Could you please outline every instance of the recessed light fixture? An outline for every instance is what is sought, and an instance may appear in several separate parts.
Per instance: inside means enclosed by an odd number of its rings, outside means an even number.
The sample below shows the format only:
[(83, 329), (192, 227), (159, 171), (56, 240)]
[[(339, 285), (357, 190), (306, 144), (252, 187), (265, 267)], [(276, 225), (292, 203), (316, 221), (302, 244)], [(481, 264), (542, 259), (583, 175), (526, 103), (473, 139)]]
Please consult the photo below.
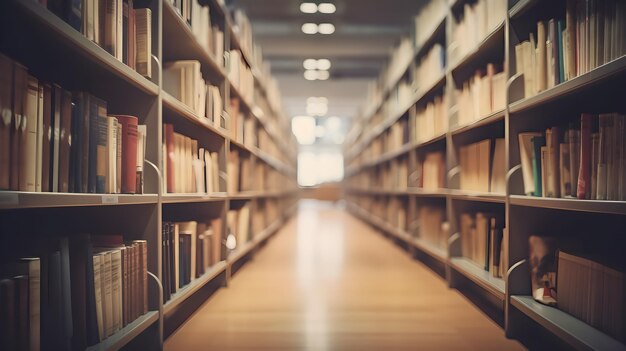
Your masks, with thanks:
[(331, 66), (331, 63), (329, 59), (307, 59), (303, 61), (303, 67), (307, 70), (329, 70)]
[(329, 70), (331, 66), (331, 64), (330, 60), (326, 59), (318, 59), (316, 62), (316, 66), (318, 70)]
[(318, 32), (318, 25), (314, 23), (304, 23), (301, 28), (303, 33), (312, 35), (313, 34), (317, 34)]
[(329, 72), (325, 70), (319, 70), (321, 71), (317, 71), (317, 79), (320, 80), (328, 80), (329, 78)]
[(303, 67), (307, 70), (313, 70), (317, 68), (318, 66), (317, 60), (313, 59), (305, 59), (303, 63)]
[(329, 23), (321, 23), (318, 25), (318, 29), (317, 29), (320, 34), (324, 34), (326, 35), (333, 34), (335, 31), (335, 27), (333, 24)]
[(304, 73), (304, 78), (307, 80), (316, 80), (318, 77), (318, 71), (314, 70), (306, 70)]
[(331, 14), (336, 12), (336, 6), (332, 3), (319, 3), (321, 4), (317, 5), (317, 11), (319, 11), (321, 13), (327, 14)]
[(316, 3), (308, 2), (301, 3), (300, 10), (302, 13), (311, 14), (316, 13), (318, 10), (318, 5), (314, 4)]

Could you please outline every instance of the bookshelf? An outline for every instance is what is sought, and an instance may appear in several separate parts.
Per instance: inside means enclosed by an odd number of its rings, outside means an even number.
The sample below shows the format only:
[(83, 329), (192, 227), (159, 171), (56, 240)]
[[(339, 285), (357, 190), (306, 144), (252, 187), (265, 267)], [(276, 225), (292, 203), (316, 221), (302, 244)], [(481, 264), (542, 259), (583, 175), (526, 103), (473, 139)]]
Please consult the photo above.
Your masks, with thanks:
[[(344, 188), (350, 212), (397, 242), (443, 277), (449, 285), (482, 300), (480, 305), (492, 313), (495, 307), (496, 319), (502, 320), (506, 336), (527, 340), (529, 327), (542, 329), (546, 336), (562, 347), (584, 350), (616, 350), (626, 348), (625, 342), (558, 308), (544, 305), (532, 299), (529, 257), (529, 235), (556, 235), (562, 240), (573, 240), (595, 249), (610, 247), (605, 257), (618, 260), (625, 241), (612, 228), (620, 228), (626, 220), (625, 201), (530, 196), (525, 193), (518, 134), (527, 131), (538, 131), (572, 122), (584, 112), (594, 113), (623, 112), (626, 106), (617, 91), (623, 91), (626, 64), (624, 52), (577, 75), (529, 95), (524, 92), (524, 76), (516, 68), (516, 46), (528, 39), (530, 31), (537, 35), (537, 22), (565, 18), (566, 1), (544, 2), (534, 0), (502, 1), (490, 25), (478, 31), (483, 34), (471, 39), (474, 46), (460, 50), (453, 35), (469, 7), (476, 6), (473, 0), (446, 1), (442, 22), (432, 8), (445, 2), (432, 1), (416, 26), (413, 36), (412, 65), (396, 67), (405, 73), (391, 82), (397, 86), (417, 68), (418, 57), (439, 42), (445, 49), (444, 68), (441, 80), (429, 80), (422, 90), (414, 88), (406, 101), (394, 99), (384, 71), (370, 89), (367, 101), (346, 139)], [(468, 214), (473, 214), (494, 215), (508, 233), (508, 242), (502, 242), (502, 260), (508, 270), (495, 275), (463, 254), (463, 226)], [(463, 186), (463, 148), (496, 137), (501, 149), (497, 178), (499, 183), (476, 188)], [(471, 118), (461, 118), (467, 107), (461, 93), (465, 84), (480, 81), (472, 77), (477, 69), (484, 71), (488, 63), (495, 63), (495, 73), (501, 72), (498, 101), (489, 108), (479, 107)], [(416, 111), (441, 94), (446, 95), (445, 130), (439, 135), (435, 133), (419, 140), (417, 128), (431, 128), (423, 125), (416, 127)], [(444, 153), (443, 176), (435, 186), (426, 187), (424, 161), (430, 153)], [(403, 123), (409, 128), (409, 137), (387, 145), (386, 140), (396, 125)], [(440, 231), (425, 221), (435, 215), (422, 216), (424, 208), (432, 210), (443, 221)], [(387, 182), (393, 164), (400, 164), (402, 183)], [(490, 166), (492, 166), (496, 147), (491, 141)], [(400, 216), (387, 210), (399, 204)], [(490, 169), (489, 179), (496, 178), (494, 170)], [(445, 242), (432, 239), (438, 235), (445, 238)], [(427, 173), (433, 179), (432, 167)]]
[[(0, 17), (3, 23), (0, 38), (0, 53), (25, 66), (29, 73), (43, 82), (55, 83), (70, 91), (84, 91), (106, 101), (110, 112), (135, 115), (147, 130), (142, 194), (112, 194), (37, 192), (0, 190), (0, 241), (3, 257), (14, 257), (10, 247), (23, 251), (29, 241), (46, 240), (50, 237), (70, 235), (72, 239), (84, 234), (121, 234), (124, 240), (145, 240), (147, 244), (148, 311), (100, 342), (85, 348), (89, 350), (107, 350), (132, 349), (140, 344), (143, 349), (161, 349), (164, 337), (178, 327), (198, 306), (212, 287), (224, 286), (240, 266), (277, 231), (294, 212), (297, 199), (295, 142), (288, 121), (282, 113), (277, 87), (258, 50), (248, 51), (252, 39), (241, 40), (243, 20), (219, 0), (203, 1), (201, 6), (209, 6), (209, 21), (224, 34), (220, 40), (224, 55), (216, 55), (197, 39), (194, 30), (170, 1), (134, 0), (135, 8), (149, 8), (151, 12), (151, 78), (147, 78), (117, 59), (37, 1), (10, 0), (0, 3)], [(217, 238), (217, 259), (201, 273), (172, 293), (165, 302), (159, 287), (165, 285), (164, 222), (189, 223), (220, 222), (211, 235)], [(182, 191), (168, 190), (168, 154), (164, 145), (165, 125), (171, 125), (176, 133), (195, 141), (198, 147), (214, 154), (216, 168), (213, 191), (199, 191), (197, 184)], [(222, 103), (218, 114), (210, 119), (175, 96), (164, 82), (164, 73), (168, 63), (179, 60), (194, 60), (199, 62), (201, 78), (218, 89)], [(244, 63), (253, 73), (252, 90), (245, 94), (229, 77), (230, 50), (242, 50)], [(235, 192), (228, 192), (230, 182), (244, 183), (241, 177), (230, 179), (226, 168), (232, 151), (249, 163), (246, 175), (252, 175), (248, 190), (237, 186)], [(232, 229), (227, 222), (228, 211), (249, 208), (249, 221), (240, 220), (249, 236), (232, 248), (225, 246), (227, 236), (244, 230), (238, 225)], [(231, 129), (233, 117), (241, 118), (249, 124), (243, 139)], [(230, 98), (239, 98), (240, 106), (239, 116), (231, 116)]]

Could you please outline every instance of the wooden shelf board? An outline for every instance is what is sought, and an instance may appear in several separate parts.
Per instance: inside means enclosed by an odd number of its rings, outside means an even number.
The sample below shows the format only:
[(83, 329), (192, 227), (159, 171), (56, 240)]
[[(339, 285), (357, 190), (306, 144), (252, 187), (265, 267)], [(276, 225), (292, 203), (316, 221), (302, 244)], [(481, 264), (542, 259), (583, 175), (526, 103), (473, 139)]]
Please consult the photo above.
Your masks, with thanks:
[[(159, 90), (158, 86), (122, 62), (118, 60), (98, 45), (91, 41), (60, 18), (36, 1), (23, 1), (15, 0), (11, 2), (21, 14), (26, 15), (28, 19), (45, 28), (39, 39), (44, 40), (48, 43), (53, 43), (55, 47), (66, 52), (65, 62), (71, 64), (75, 63), (89, 62), (112, 75), (128, 83), (145, 94), (156, 96)], [(87, 79), (91, 77), (91, 70), (84, 71), (80, 70), (73, 73), (83, 76)]]
[(217, 136), (224, 139), (228, 138), (227, 131), (214, 125), (206, 118), (197, 116), (193, 110), (165, 91), (161, 92), (163, 104), (163, 108), (174, 115), (194, 124), (210, 132), (213, 136)]
[(193, 194), (177, 193), (170, 193), (162, 195), (162, 202), (165, 204), (188, 203), (210, 202), (225, 201), (228, 197), (225, 192), (216, 192), (218, 193), (205, 194), (191, 193)]
[(484, 193), (467, 191), (454, 189), (450, 189), (449, 194), (452, 199), (471, 201), (484, 202), (499, 203), (504, 204), (506, 201), (506, 194), (488, 193)]
[(149, 311), (114, 334), (98, 344), (89, 347), (84, 351), (115, 351), (122, 348), (159, 320), (159, 311)]
[(167, 316), (169, 313), (197, 291), (215, 278), (225, 271), (226, 267), (226, 261), (221, 261), (209, 268), (210, 269), (200, 277), (194, 280), (172, 295), (168, 301), (163, 305), (163, 313)]
[(504, 301), (505, 287), (505, 283), (503, 279), (493, 277), (489, 272), (479, 267), (465, 258), (459, 257), (452, 257), (449, 262), (451, 267), (493, 295), (499, 300)]
[(620, 201), (588, 200), (583, 200), (572, 198), (550, 198), (529, 196), (517, 195), (510, 195), (510, 201), (511, 205), (551, 209), (571, 211), (602, 213), (607, 213), (621, 215), (626, 215), (626, 201)]
[(505, 115), (505, 111), (503, 108), (502, 110), (496, 111), (473, 122), (472, 123), (454, 128), (450, 131), (451, 135), (455, 136), (461, 134), (470, 132), (484, 126), (499, 122), (504, 120)]
[(136, 205), (147, 204), (156, 204), (158, 200), (158, 195), (154, 194), (113, 194), (69, 193), (33, 192), (10, 191), (0, 191), (0, 209), (48, 208), (65, 207), (102, 206)]
[(504, 46), (505, 32), (505, 25), (506, 21), (503, 21), (482, 39), (474, 49), (467, 53), (461, 58), (456, 62), (451, 65), (450, 72), (455, 72), (465, 66), (470, 64), (474, 61), (479, 58), (483, 51), (489, 48), (494, 45), (497, 45), (497, 41), (502, 37), (502, 46)]
[(609, 77), (619, 74), (626, 71), (626, 54), (624, 56), (598, 67), (584, 74), (562, 83), (535, 95), (509, 104), (509, 110), (510, 114), (518, 113), (558, 99), (569, 94), (581, 91), (590, 87)]
[(447, 263), (448, 257), (446, 250), (438, 247), (420, 238), (413, 238), (412, 243), (416, 248), (432, 257), (440, 262), (440, 263), (445, 264)]
[(163, 10), (162, 26), (163, 28), (163, 37), (168, 39), (163, 41), (163, 56), (164, 64), (172, 60), (198, 60), (202, 64), (204, 71), (208, 70), (213, 74), (215, 78), (222, 80), (226, 78), (226, 73), (224, 68), (220, 66), (213, 56), (206, 50), (202, 46), (194, 35), (190, 28), (178, 14), (173, 5), (169, 1), (164, 1), (162, 6)]
[(600, 331), (564, 312), (556, 308), (544, 305), (536, 301), (530, 296), (510, 296), (510, 304), (577, 350), (622, 350), (626, 349), (625, 345)]

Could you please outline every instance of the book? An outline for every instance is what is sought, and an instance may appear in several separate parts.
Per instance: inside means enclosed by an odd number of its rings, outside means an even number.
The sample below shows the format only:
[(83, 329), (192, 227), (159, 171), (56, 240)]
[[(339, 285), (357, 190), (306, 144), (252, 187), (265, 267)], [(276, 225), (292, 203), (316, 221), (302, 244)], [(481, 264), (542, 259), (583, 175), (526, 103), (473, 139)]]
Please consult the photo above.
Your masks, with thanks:
[(135, 193), (140, 194), (144, 194), (144, 166), (146, 150), (147, 134), (147, 125), (137, 125), (137, 141), (136, 172), (136, 178)]
[(114, 116), (122, 126), (122, 132), (121, 136), (122, 142), (122, 160), (121, 165), (122, 177), (121, 192), (125, 194), (135, 194), (137, 189), (136, 190), (137, 173), (136, 175), (137, 155), (138, 141), (137, 134), (138, 118), (134, 116), (124, 115), (114, 115)]
[(545, 173), (542, 161), (542, 149), (545, 145), (546, 141), (545, 137), (541, 135), (532, 137), (531, 140), (533, 147), (532, 166), (534, 182), (534, 196), (543, 196), (544, 192), (543, 181), (546, 178), (542, 175)]
[(34, 192), (36, 189), (36, 175), (37, 153), (38, 109), (39, 98), (38, 95), (39, 90), (38, 85), (38, 80), (28, 74), (26, 91), (24, 93), (24, 114), (20, 128), (18, 132), (20, 136), (19, 161), (20, 166), (19, 173), (19, 190), (24, 191), (29, 191)]
[(136, 71), (148, 78), (152, 77), (152, 31), (152, 14), (149, 8), (134, 9), (135, 19), (135, 30), (136, 36), (135, 40), (136, 48)]
[(577, 195), (578, 199), (586, 199), (590, 198), (590, 181), (591, 153), (591, 130), (592, 116), (589, 114), (581, 114), (580, 151), (580, 165), (578, 174)]
[(26, 146), (26, 119), (25, 115), (26, 111), (26, 100), (28, 85), (28, 74), (26, 68), (14, 61), (13, 72), (13, 80), (14, 84), (13, 89), (13, 114), (11, 122), (10, 171), (10, 190), (20, 190), (20, 176), (25, 174), (25, 159), (22, 159)]
[(491, 171), (490, 187), (490, 192), (504, 194), (506, 193), (506, 181), (505, 158), (505, 138), (498, 138), (494, 140), (494, 147)]
[(533, 138), (541, 136), (541, 133), (533, 132), (524, 132), (518, 134), (518, 141), (520, 152), (520, 156), (523, 180), (524, 188), (524, 193), (527, 195), (531, 195), (535, 194), (534, 166), (534, 147)]

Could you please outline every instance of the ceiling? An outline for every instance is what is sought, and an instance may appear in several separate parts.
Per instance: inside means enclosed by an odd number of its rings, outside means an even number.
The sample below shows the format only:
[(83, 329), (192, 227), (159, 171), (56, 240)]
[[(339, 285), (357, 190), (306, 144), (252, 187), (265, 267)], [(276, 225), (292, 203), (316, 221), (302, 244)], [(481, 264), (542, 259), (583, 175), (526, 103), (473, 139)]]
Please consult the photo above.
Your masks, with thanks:
[[(273, 75), (278, 79), (286, 115), (291, 117), (306, 114), (306, 98), (313, 96), (323, 96), (328, 98), (328, 116), (352, 117), (356, 115), (366, 96), (368, 83), (375, 79), (383, 66), (393, 46), (397, 44), (402, 35), (409, 35), (413, 16), (425, 0), (323, 0), (336, 4), (337, 11), (333, 14), (304, 14), (299, 11), (301, 0), (232, 0), (230, 4), (244, 9), (251, 21), (256, 41), (261, 45), (265, 59), (271, 63)], [(308, 81), (304, 79), (303, 61), (308, 58), (326, 58), (331, 60), (330, 79), (326, 81)], [(302, 33), (301, 26), (305, 22), (334, 23), (336, 30), (332, 35), (309, 35)]]

